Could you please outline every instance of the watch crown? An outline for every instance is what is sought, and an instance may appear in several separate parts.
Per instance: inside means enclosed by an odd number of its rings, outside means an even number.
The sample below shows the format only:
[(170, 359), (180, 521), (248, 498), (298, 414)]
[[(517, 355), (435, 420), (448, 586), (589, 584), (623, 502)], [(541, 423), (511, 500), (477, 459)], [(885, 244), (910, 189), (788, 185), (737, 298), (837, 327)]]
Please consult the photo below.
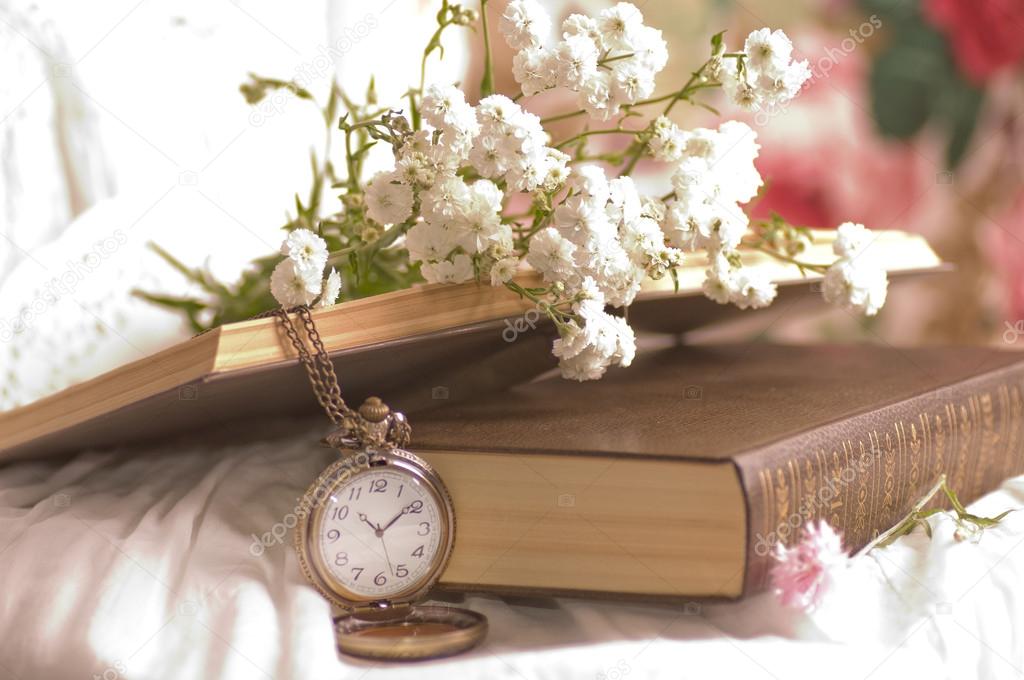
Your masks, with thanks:
[(382, 422), (387, 418), (390, 413), (390, 409), (388, 405), (383, 402), (376, 396), (367, 398), (359, 408), (359, 413), (362, 418), (369, 422), (376, 423)]

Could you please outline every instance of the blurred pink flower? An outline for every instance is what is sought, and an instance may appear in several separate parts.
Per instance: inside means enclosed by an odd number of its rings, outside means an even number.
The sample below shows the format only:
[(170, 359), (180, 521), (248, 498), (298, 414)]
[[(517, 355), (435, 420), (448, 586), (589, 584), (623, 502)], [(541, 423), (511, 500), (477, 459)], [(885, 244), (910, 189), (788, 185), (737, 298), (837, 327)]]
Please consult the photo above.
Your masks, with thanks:
[(810, 611), (817, 607), (834, 584), (836, 572), (846, 567), (849, 560), (847, 553), (842, 548), (841, 538), (826, 521), (820, 519), (817, 526), (809, 522), (805, 527), (801, 540), (792, 549), (777, 543), (775, 557), (777, 561), (770, 573), (773, 589), (783, 605)]
[(989, 256), (995, 264), (1003, 284), (1005, 305), (1005, 319), (1013, 324), (1024, 319), (1024, 192), (1015, 198), (1015, 200), (1008, 210), (994, 221), (987, 240), (987, 249)]
[(1019, 0), (925, 0), (923, 6), (925, 17), (948, 36), (952, 44), (953, 53), (961, 71), (973, 81), (980, 83), (985, 81), (999, 70), (1024, 60), (1024, 3)]

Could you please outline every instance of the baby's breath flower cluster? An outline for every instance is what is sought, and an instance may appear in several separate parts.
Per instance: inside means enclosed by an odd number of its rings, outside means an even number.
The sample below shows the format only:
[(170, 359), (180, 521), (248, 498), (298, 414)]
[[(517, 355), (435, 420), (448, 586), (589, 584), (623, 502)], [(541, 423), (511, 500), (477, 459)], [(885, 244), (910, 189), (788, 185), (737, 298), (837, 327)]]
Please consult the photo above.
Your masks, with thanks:
[(323, 274), (328, 258), (328, 250), (325, 240), (308, 229), (296, 229), (289, 234), (282, 244), (281, 253), (287, 257), (277, 265), (272, 273), (270, 282), (272, 294), (281, 305), (288, 307), (314, 304), (321, 307), (335, 304), (340, 294), (341, 279), (339, 274), (333, 267), (325, 279)]
[(545, 44), (552, 22), (546, 11), (536, 0), (511, 0), (502, 16), (501, 29), (509, 46), (518, 51), (513, 58), (513, 75), (526, 97), (555, 87), (577, 92), (579, 106), (595, 118), (606, 121), (619, 113), (622, 106), (634, 104), (654, 94), (655, 76), (665, 67), (668, 58), (667, 47), (660, 30), (645, 26), (641, 12), (631, 3), (620, 3), (599, 13), (596, 18), (573, 13), (561, 25), (562, 39), (550, 47)]
[[(729, 52), (720, 33), (713, 37), (710, 57), (681, 89), (655, 97), (655, 78), (668, 61), (662, 32), (645, 25), (640, 9), (625, 1), (591, 16), (572, 14), (560, 24), (559, 38), (552, 40), (554, 21), (536, 0), (510, 0), (501, 17), (498, 30), (515, 52), (511, 69), (521, 89), (514, 99), (493, 92), (487, 15), (442, 1), (438, 28), (424, 53), (420, 87), (408, 92), (408, 111), (378, 108), (372, 85), (364, 107), (343, 98), (350, 112), (340, 118), (345, 137), (347, 176), (320, 179), (340, 189), (343, 212), (319, 220), (313, 217), (316, 192), (290, 231), (270, 280), (270, 290), (280, 305), (332, 304), (349, 281), (373, 270), (378, 258), (398, 252), (404, 265), (401, 281), (417, 276), (430, 283), (488, 282), (531, 300), (559, 329), (552, 349), (566, 378), (596, 380), (612, 365), (628, 366), (635, 352), (635, 336), (621, 311), (633, 302), (646, 279), (673, 275), (687, 258), (707, 263), (704, 290), (709, 299), (746, 308), (763, 308), (776, 298), (776, 286), (760, 269), (744, 265), (743, 250), (756, 250), (824, 276), (824, 299), (870, 316), (884, 304), (887, 276), (865, 257), (870, 235), (861, 225), (846, 224), (839, 228), (834, 263), (805, 263), (798, 259), (810, 242), (810, 230), (789, 225), (780, 217), (752, 224), (745, 209), (764, 186), (755, 164), (759, 149), (755, 130), (731, 119), (714, 128), (681, 129), (667, 116), (678, 102), (691, 103), (705, 89), (722, 88), (735, 103), (751, 109), (783, 107), (810, 77), (806, 62), (792, 60), (793, 46), (783, 32), (762, 29), (749, 35), (741, 51)], [(485, 75), (480, 99), (472, 104), (459, 86), (426, 82), (426, 57), (438, 50), (444, 28), (479, 22), (486, 49)], [(523, 99), (556, 87), (575, 92), (578, 109), (550, 119), (584, 118), (612, 127), (585, 130), (554, 144), (542, 119), (528, 110)], [(630, 174), (642, 156), (663, 163), (673, 190), (659, 198), (641, 195)], [(366, 149), (384, 141), (393, 151), (394, 166), (364, 181), (361, 171)], [(630, 139), (624, 151), (612, 154), (588, 153), (587, 145), (594, 134), (622, 135)], [(648, 116), (644, 127), (624, 128), (623, 121), (641, 116), (640, 108), (664, 103), (661, 115)], [(288, 84), (264, 78), (248, 88), (250, 93)], [(543, 285), (525, 284), (519, 274), (528, 267), (538, 274)], [(334, 92), (324, 119), (334, 121)]]

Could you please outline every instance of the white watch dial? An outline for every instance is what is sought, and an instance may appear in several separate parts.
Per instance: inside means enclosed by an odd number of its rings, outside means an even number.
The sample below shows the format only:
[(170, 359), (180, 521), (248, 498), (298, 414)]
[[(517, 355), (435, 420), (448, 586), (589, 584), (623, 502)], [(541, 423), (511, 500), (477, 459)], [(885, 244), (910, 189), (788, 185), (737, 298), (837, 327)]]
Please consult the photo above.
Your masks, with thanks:
[(386, 598), (409, 589), (429, 575), (440, 550), (445, 516), (434, 495), (417, 479), (395, 467), (384, 467), (360, 473), (336, 489), (317, 510), (322, 514), (316, 539), (322, 562), (336, 581), (358, 596)]

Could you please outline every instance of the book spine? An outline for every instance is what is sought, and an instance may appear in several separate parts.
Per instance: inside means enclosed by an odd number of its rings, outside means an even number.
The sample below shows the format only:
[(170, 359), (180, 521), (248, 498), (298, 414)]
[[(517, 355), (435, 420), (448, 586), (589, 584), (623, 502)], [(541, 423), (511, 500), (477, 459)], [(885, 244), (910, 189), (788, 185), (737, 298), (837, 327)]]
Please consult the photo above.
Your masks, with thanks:
[[(952, 489), (965, 504), (996, 488), (1005, 478), (1024, 473), (1022, 433), (1024, 426), (1024, 368), (1004, 370), (975, 378), (798, 435), (737, 458), (736, 463), (747, 495), (748, 515), (747, 553), (744, 592), (750, 594), (767, 588), (776, 544), (791, 545), (799, 539), (805, 523), (823, 519), (842, 534), (844, 547), (853, 553), (902, 519), (944, 472)], [(936, 498), (929, 507), (946, 506), (946, 498)]]

